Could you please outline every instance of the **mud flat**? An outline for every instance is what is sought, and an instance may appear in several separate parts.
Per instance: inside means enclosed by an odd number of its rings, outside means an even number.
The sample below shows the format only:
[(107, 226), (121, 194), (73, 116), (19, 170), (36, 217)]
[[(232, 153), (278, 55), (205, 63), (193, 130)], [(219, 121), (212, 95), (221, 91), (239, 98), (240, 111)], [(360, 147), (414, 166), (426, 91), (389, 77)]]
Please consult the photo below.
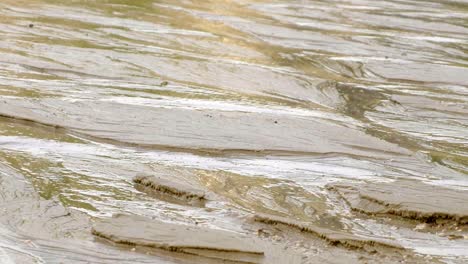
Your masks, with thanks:
[[(270, 263), (418, 263), (423, 262), (468, 263), (468, 229), (464, 194), (418, 183), (376, 183), (400, 179), (417, 180), (468, 189), (468, 141), (467, 4), (460, 0), (424, 1), (199, 1), (130, 1), (112, 0), (104, 1), (0, 0), (0, 114), (0, 122), (0, 263), (148, 263), (169, 264), (237, 262)], [(220, 229), (234, 231), (233, 244), (211, 243), (216, 249), (184, 248), (182, 252), (114, 242), (91, 234), (93, 218), (116, 238), (131, 237), (136, 242), (155, 240), (152, 220), (192, 224), (192, 245), (207, 246), (206, 237)], [(101, 219), (122, 212), (153, 218), (142, 220)], [(180, 232), (167, 235), (179, 247), (185, 239)], [(264, 254), (231, 251), (247, 249), (245, 241)], [(244, 221), (248, 216), (261, 213), (284, 217), (261, 216), (255, 221)], [(132, 181), (138, 173), (152, 176)], [(207, 199), (203, 207), (194, 204)]]
[[(98, 220), (93, 226), (92, 233), (96, 236), (107, 239), (115, 243), (136, 246), (159, 249), (175, 252), (199, 256), (220, 261), (247, 263), (281, 263), (274, 259), (278, 249), (271, 245), (269, 246), (259, 240), (231, 232), (219, 230), (215, 230), (197, 226), (190, 226), (163, 222), (146, 218), (146, 217), (117, 214), (111, 218)], [(289, 261), (286, 263), (298, 263), (298, 258), (280, 249), (281, 256), (278, 260)], [(287, 260), (283, 259), (288, 256)]]
[(468, 192), (457, 190), (406, 180), (401, 180), (390, 183), (345, 184), (328, 185), (328, 189), (335, 191), (348, 203), (353, 210), (372, 215), (392, 215), (401, 217), (407, 219), (414, 219), (428, 223), (446, 223), (446, 222), (464, 225), (468, 223)]
[(364, 237), (356, 235), (351, 232), (341, 229), (332, 229), (331, 225), (323, 225), (318, 223), (299, 221), (285, 217), (266, 214), (257, 214), (250, 218), (251, 224), (258, 227), (259, 236), (264, 237), (276, 238), (276, 240), (290, 241), (285, 244), (300, 244), (307, 248), (308, 246), (308, 252), (316, 251), (316, 253), (304, 263), (411, 263), (439, 263), (437, 258), (427, 258), (414, 253), (411, 249), (405, 248), (396, 241), (374, 237)]
[(176, 181), (167, 179), (160, 176), (137, 175), (133, 178), (133, 182), (137, 185), (137, 189), (143, 191), (159, 198), (164, 197), (171, 199), (175, 199), (195, 205), (202, 205), (207, 201), (204, 189), (194, 187), (194, 185), (186, 183), (186, 181)]
[[(114, 140), (120, 142), (145, 146), (211, 151), (267, 151), (329, 153), (344, 153), (352, 155), (379, 156), (398, 155), (411, 155), (408, 151), (395, 145), (368, 135), (358, 130), (353, 130), (329, 120), (321, 119), (303, 118), (299, 119), (280, 115), (263, 113), (219, 111), (204, 110), (194, 111), (190, 109), (171, 109), (131, 105), (111, 102), (82, 100), (73, 102), (53, 98), (34, 100), (4, 98), (0, 103), (0, 115), (20, 119), (24, 119), (40, 123), (64, 128), (98, 138)], [(94, 111), (99, 108), (99, 115)]]
[[(96, 243), (92, 241), (93, 237), (90, 233), (91, 225), (89, 216), (73, 209), (64, 207), (60, 202), (54, 199), (46, 200), (39, 196), (23, 176), (10, 167), (0, 164), (0, 207), (2, 211), (0, 218), (0, 262), (5, 263), (55, 263), (57, 259), (64, 260), (64, 255), (68, 263), (131, 263), (155, 260), (154, 255), (151, 259), (145, 255), (137, 256), (128, 254), (111, 247)], [(167, 263), (163, 259), (160, 263)]]
[(57, 200), (46, 200), (41, 198), (30, 185), (25, 182), (23, 176), (7, 166), (0, 165), (0, 205), (2, 209), (2, 214), (0, 217), (0, 224), (5, 224), (12, 228), (20, 230), (22, 234), (27, 234), (28, 236), (45, 239), (50, 238), (78, 237), (83, 238), (88, 231), (89, 227), (88, 216), (77, 211), (66, 208)]
[(273, 225), (283, 225), (298, 229), (302, 231), (311, 233), (327, 241), (333, 245), (339, 245), (356, 249), (363, 249), (369, 246), (376, 247), (382, 247), (396, 249), (403, 249), (403, 247), (394, 241), (386, 240), (378, 240), (360, 237), (341, 231), (337, 231), (314, 225), (310, 223), (295, 220), (277, 216), (262, 214), (255, 214), (252, 219), (253, 221)]

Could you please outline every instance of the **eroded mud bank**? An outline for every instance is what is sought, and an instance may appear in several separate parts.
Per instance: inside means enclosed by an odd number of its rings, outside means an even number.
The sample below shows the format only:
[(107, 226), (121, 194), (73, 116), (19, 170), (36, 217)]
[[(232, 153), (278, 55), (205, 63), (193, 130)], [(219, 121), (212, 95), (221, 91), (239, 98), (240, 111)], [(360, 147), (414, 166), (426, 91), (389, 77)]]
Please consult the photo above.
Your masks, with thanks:
[[(227, 260), (243, 262), (261, 262), (265, 253), (261, 246), (246, 237), (233, 233), (191, 226), (179, 225), (161, 222), (157, 220), (125, 215), (116, 215), (111, 219), (100, 220), (93, 225), (92, 233), (97, 236), (105, 238), (117, 243), (143, 246), (162, 249), (170, 251), (181, 252), (223, 260)], [(217, 253), (219, 254), (210, 254), (210, 252)]]
[[(131, 246), (134, 250), (149, 252), (156, 249), (197, 256), (192, 261), (202, 260), (202, 263), (216, 263), (222, 261), (229, 263), (310, 263), (317, 261), (328, 263), (378, 261), (382, 263), (392, 263), (404, 261), (415, 263), (435, 263), (435, 259), (424, 259), (396, 245), (362, 239), (320, 228), (315, 228), (305, 223), (301, 223), (269, 215), (255, 216), (254, 220), (270, 225), (282, 224), (306, 231), (315, 233), (319, 238), (302, 237), (302, 240), (294, 241), (295, 235), (286, 229), (280, 230), (282, 235), (287, 234), (286, 240), (279, 236), (269, 237), (264, 235), (269, 233), (268, 227), (259, 228), (257, 235), (251, 234), (239, 234), (197, 226), (190, 226), (161, 222), (155, 219), (126, 215), (115, 215), (111, 218), (98, 220), (93, 226), (92, 233), (97, 236), (118, 244)], [(336, 246), (344, 246), (344, 249)], [(276, 228), (276, 233), (280, 229)]]
[(334, 245), (339, 245), (352, 248), (357, 248), (362, 249), (368, 246), (384, 247), (398, 249), (403, 249), (403, 247), (396, 242), (388, 240), (374, 240), (367, 238), (360, 237), (344, 232), (321, 227), (307, 222), (296, 221), (288, 218), (262, 214), (258, 214), (253, 217), (253, 221), (274, 225), (280, 224), (283, 225), (298, 229), (302, 231), (311, 233), (325, 240)]
[(468, 195), (467, 191), (449, 189), (439, 186), (430, 185), (419, 182), (400, 180), (392, 183), (373, 183), (344, 185), (340, 184), (333, 185), (329, 185), (328, 189), (338, 192), (343, 199), (350, 205), (353, 210), (373, 215), (393, 215), (405, 218), (419, 220), (428, 223), (442, 223), (446, 222), (464, 225), (468, 223)]
[[(205, 190), (201, 188), (196, 188), (185, 181), (176, 181), (176, 179), (168, 179), (167, 173), (164, 177), (160, 176), (152, 176), (138, 175), (133, 178), (133, 182), (135, 182), (139, 188), (148, 193), (157, 196), (157, 197), (166, 196), (184, 201), (190, 204), (202, 205), (207, 201), (206, 197)], [(168, 174), (170, 175), (174, 173)]]

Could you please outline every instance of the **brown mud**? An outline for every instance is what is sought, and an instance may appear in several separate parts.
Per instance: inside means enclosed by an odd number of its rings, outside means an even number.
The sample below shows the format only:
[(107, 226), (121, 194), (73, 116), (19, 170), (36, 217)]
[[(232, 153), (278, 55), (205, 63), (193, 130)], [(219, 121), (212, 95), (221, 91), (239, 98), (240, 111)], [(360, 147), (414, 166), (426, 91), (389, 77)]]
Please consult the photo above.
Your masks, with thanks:
[(194, 186), (182, 181), (177, 182), (173, 179), (169, 180), (156, 176), (150, 176), (138, 175), (133, 178), (133, 182), (137, 184), (137, 187), (144, 191), (159, 197), (167, 195), (173, 198), (179, 199), (191, 204), (203, 205), (206, 201), (206, 196), (204, 190), (199, 188), (194, 188)]
[(343, 199), (350, 205), (352, 209), (361, 212), (372, 215), (391, 215), (398, 216), (409, 219), (414, 219), (429, 223), (452, 223), (464, 225), (468, 223), (468, 193), (465, 191), (457, 190), (411, 181), (400, 180), (392, 183), (381, 183), (353, 184), (348, 185), (344, 184), (328, 185), (329, 190), (338, 192)]
[(330, 226), (322, 227), (318, 224), (309, 223), (272, 215), (260, 214), (262, 215), (256, 215), (249, 219), (257, 229), (258, 236), (267, 239), (307, 248), (308, 251), (313, 252), (313, 257), (304, 263), (313, 263), (317, 261), (328, 263), (402, 263), (439, 263), (438, 258), (428, 258), (417, 254), (401, 246), (395, 241), (390, 241), (383, 239), (363, 237), (344, 232), (338, 229), (330, 229)]
[(108, 239), (116, 243), (143, 246), (191, 254), (224, 260), (244, 262), (252, 262), (257, 263), (262, 260), (264, 254), (264, 250), (251, 240), (235, 233), (218, 230), (212, 230), (195, 226), (180, 225), (161, 222), (156, 220), (133, 216), (123, 215), (115, 215), (113, 218), (100, 220), (93, 225), (92, 233), (97, 236)]
[[(397, 146), (369, 136), (357, 130), (349, 131), (345, 134), (346, 127), (329, 121), (323, 120), (304, 119), (300, 120), (287, 117), (279, 118), (275, 115), (263, 113), (251, 113), (223, 111), (219, 111), (215, 114), (211, 111), (196, 111), (180, 109), (152, 108), (128, 105), (122, 105), (110, 102), (79, 101), (74, 103), (56, 99), (22, 100), (5, 98), (1, 101), (0, 116), (13, 117), (48, 125), (61, 127), (99, 138), (113, 140), (137, 145), (158, 147), (163, 146), (182, 149), (209, 150), (217, 151), (222, 150), (294, 152), (305, 153), (347, 153), (351, 155), (360, 155), (373, 156), (408, 155), (407, 151)], [(99, 122), (93, 109), (100, 109), (101, 116), (106, 116), (106, 122)], [(194, 131), (189, 140), (181, 138), (185, 131)], [(291, 130), (297, 131), (293, 134), (286, 133)]]
[(376, 247), (382, 247), (394, 249), (403, 249), (403, 247), (397, 243), (393, 241), (377, 240), (373, 240), (368, 238), (364, 238), (354, 235), (340, 231), (329, 229), (314, 225), (310, 223), (292, 220), (288, 218), (269, 215), (258, 214), (253, 217), (253, 221), (273, 225), (283, 225), (295, 228), (305, 232), (311, 233), (315, 235), (320, 238), (324, 239), (328, 242), (333, 245), (339, 245), (355, 249), (363, 249), (369, 246)]
[[(47, 200), (40, 197), (31, 185), (27, 183), (23, 175), (16, 172), (11, 167), (0, 165), (0, 172), (0, 203), (2, 212), (0, 218), (0, 235), (3, 244), (0, 248), (2, 263), (41, 263), (50, 262), (54, 263), (56, 259), (67, 259), (73, 263), (86, 263), (90, 262), (111, 263), (131, 263), (150, 260), (144, 256), (133, 256), (110, 247), (94, 242), (91, 233), (91, 220), (88, 215), (73, 209), (64, 207), (59, 200)], [(167, 263), (162, 258), (160, 263)]]
[[(107, 1), (5, 0), (0, 2), (0, 255), (0, 263), (153, 263), (170, 264), (235, 262), (276, 263), (468, 263), (467, 195), (468, 185), (468, 28), (468, 5), (462, 1), (279, 0), (275, 1), (251, 0), (159, 0)], [(136, 245), (143, 241), (157, 241), (167, 226), (191, 231), (190, 246), (179, 252)], [(246, 251), (245, 240), (264, 254), (219, 251), (217, 246)], [(211, 240), (215, 235), (233, 237), (229, 246)], [(177, 232), (167, 237), (179, 248), (184, 237)], [(92, 221), (101, 229), (104, 238), (91, 235)], [(126, 245), (111, 241), (130, 237), (135, 244)]]

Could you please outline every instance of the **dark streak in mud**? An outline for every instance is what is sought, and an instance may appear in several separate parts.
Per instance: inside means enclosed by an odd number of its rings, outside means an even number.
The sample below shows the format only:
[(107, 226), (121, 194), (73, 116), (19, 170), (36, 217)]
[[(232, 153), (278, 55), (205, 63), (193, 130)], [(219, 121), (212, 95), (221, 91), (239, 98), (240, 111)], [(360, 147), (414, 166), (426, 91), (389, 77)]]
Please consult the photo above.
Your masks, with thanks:
[(133, 182), (142, 187), (141, 190), (147, 192), (156, 196), (157, 197), (163, 197), (167, 195), (172, 197), (186, 202), (190, 204), (204, 206), (206, 199), (204, 190), (195, 188), (194, 186), (183, 182), (177, 182), (173, 180), (165, 179), (161, 177), (140, 175), (133, 178)]

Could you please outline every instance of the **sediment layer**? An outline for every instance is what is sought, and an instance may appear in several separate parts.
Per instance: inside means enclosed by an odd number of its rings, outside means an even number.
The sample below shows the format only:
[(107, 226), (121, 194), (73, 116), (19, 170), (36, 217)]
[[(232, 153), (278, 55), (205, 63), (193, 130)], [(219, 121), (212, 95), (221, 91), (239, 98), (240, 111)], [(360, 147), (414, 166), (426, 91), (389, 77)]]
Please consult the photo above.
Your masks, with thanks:
[(248, 238), (238, 234), (226, 231), (209, 229), (196, 226), (191, 226), (161, 222), (162, 221), (148, 219), (140, 216), (134, 216), (119, 214), (111, 218), (98, 220), (93, 226), (92, 233), (97, 236), (110, 240), (116, 243), (148, 247), (191, 254), (212, 258), (218, 258), (224, 260), (258, 263), (264, 254), (264, 250)]
[(203, 190), (195, 188), (194, 186), (178, 181), (171, 181), (160, 177), (154, 176), (138, 175), (133, 178), (133, 180), (135, 183), (144, 187), (149, 191), (164, 195), (168, 195), (179, 199), (183, 199), (188, 201), (203, 202), (206, 200), (205, 193)]
[(283, 217), (276, 216), (263, 214), (257, 214), (252, 217), (254, 221), (272, 225), (280, 224), (295, 228), (300, 230), (304, 232), (308, 232), (313, 234), (327, 241), (333, 245), (339, 245), (351, 248), (363, 248), (366, 246), (371, 246), (384, 247), (398, 249), (403, 249), (403, 247), (393, 241), (381, 239), (381, 240), (365, 238), (356, 236), (352, 234), (346, 233), (341, 231), (337, 231), (321, 227), (308, 223), (294, 220)]
[[(395, 145), (368, 135), (358, 130), (352, 130), (331, 120), (306, 118), (301, 119), (297, 118), (266, 113), (222, 111), (201, 110), (195, 111), (188, 109), (171, 109), (132, 105), (113, 102), (84, 100), (73, 102), (58, 99), (48, 98), (36, 100), (6, 98), (1, 101), (0, 116), (27, 120), (47, 125), (56, 126), (94, 137), (143, 146), (191, 149), (196, 150), (222, 151), (226, 150), (249, 151), (269, 151), (315, 153), (342, 153), (371, 156), (380, 155), (384, 156), (398, 154), (410, 155), (408, 151)], [(97, 117), (94, 109), (99, 109), (100, 113)], [(190, 130), (190, 137), (182, 137)], [(293, 134), (288, 132), (297, 131)]]
[(372, 215), (394, 215), (408, 219), (414, 219), (429, 223), (449, 221), (459, 224), (468, 224), (468, 193), (463, 191), (436, 186), (413, 181), (405, 181), (401, 180), (390, 183), (347, 184), (339, 184), (329, 185), (327, 189), (335, 191), (348, 203), (353, 210)]

